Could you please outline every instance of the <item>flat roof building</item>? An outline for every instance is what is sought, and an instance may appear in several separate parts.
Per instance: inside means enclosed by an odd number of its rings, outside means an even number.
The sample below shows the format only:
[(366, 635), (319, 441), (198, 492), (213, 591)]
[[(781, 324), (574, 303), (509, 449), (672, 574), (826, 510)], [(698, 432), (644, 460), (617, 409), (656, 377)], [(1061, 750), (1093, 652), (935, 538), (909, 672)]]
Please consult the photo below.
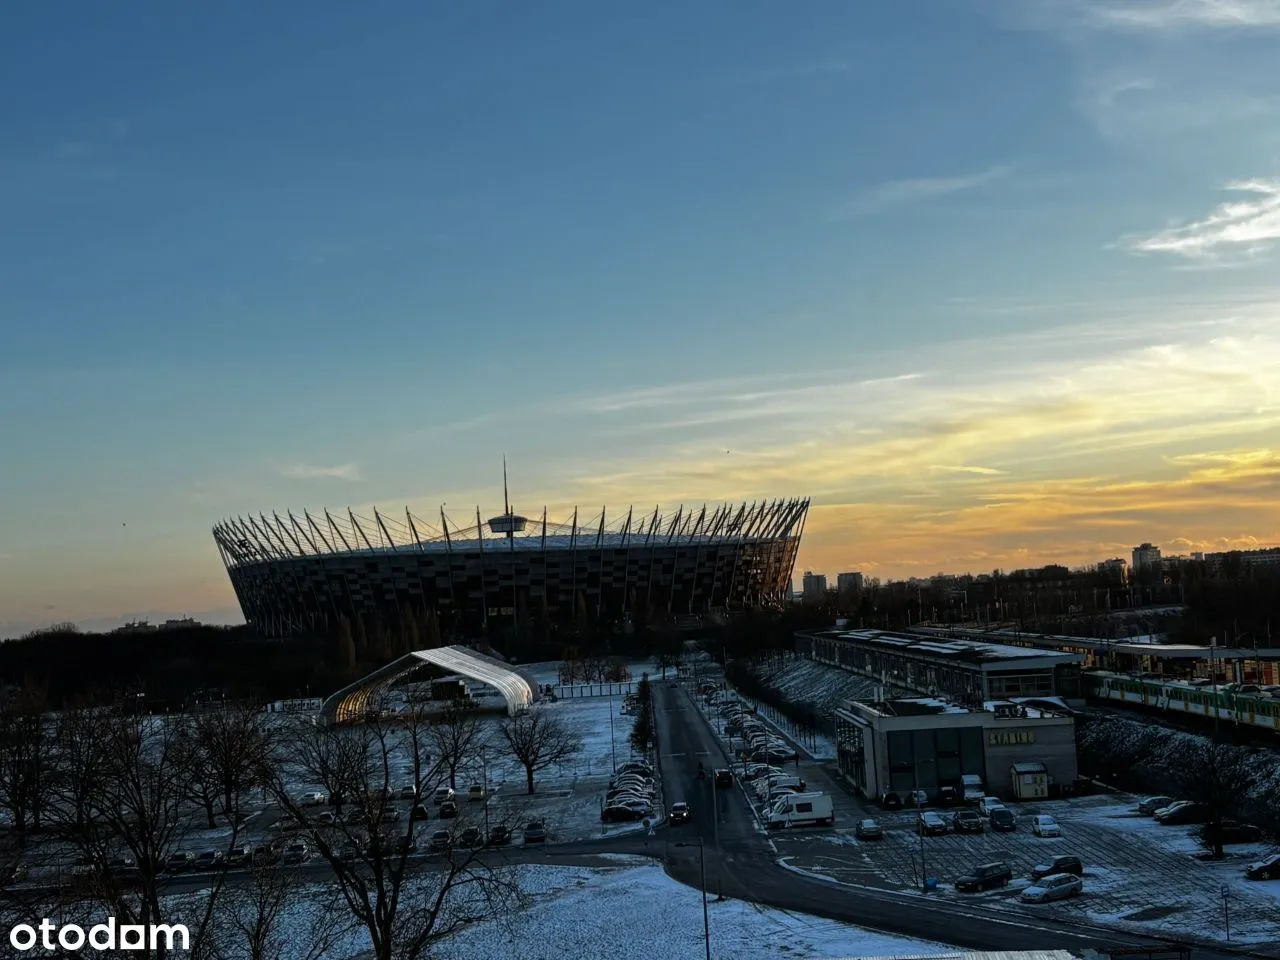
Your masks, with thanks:
[(1042, 765), (1051, 796), (1070, 790), (1078, 774), (1073, 717), (1065, 708), (1059, 711), (1046, 702), (989, 701), (974, 709), (936, 698), (903, 698), (879, 701), (847, 700), (834, 715), (838, 764), (841, 774), (866, 797), (877, 800), (891, 790), (906, 800), (913, 789), (922, 789), (935, 801), (942, 786), (961, 788), (963, 776), (981, 776), (987, 793), (1007, 798), (1018, 794), (1015, 768), (1028, 769), (1027, 764)]
[(796, 650), (810, 659), (858, 673), (931, 696), (941, 696), (960, 704), (978, 707), (985, 701), (1010, 697), (1079, 696), (1079, 666), (1085, 657), (1075, 652), (1010, 645), (926, 632), (832, 629), (797, 633)]

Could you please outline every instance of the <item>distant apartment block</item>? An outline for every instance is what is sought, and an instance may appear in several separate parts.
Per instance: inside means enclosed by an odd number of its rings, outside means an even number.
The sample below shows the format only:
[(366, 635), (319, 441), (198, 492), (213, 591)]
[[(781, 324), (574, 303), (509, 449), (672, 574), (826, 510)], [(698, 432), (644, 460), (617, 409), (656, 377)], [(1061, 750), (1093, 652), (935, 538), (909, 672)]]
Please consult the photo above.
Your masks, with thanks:
[(1098, 563), (1096, 569), (1098, 573), (1118, 582), (1122, 582), (1125, 580), (1127, 563), (1123, 558), (1112, 558)]
[(806, 571), (803, 576), (802, 585), (803, 596), (805, 600), (821, 600), (827, 592), (827, 577), (822, 574), (816, 574), (811, 571)]
[(846, 572), (837, 574), (837, 589), (840, 594), (859, 591), (864, 588), (864, 575), (860, 572)]
[(1161, 553), (1160, 548), (1148, 542), (1145, 542), (1132, 550), (1132, 569), (1136, 571), (1161, 565)]

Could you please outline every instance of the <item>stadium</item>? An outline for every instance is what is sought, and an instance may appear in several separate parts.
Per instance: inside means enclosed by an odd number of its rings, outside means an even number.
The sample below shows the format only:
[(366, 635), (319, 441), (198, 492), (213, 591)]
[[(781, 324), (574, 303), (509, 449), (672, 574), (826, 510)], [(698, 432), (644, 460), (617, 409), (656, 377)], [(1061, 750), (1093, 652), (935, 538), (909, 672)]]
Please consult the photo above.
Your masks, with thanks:
[(262, 635), (275, 638), (340, 636), (345, 629), (417, 635), (385, 650), (384, 656), (450, 639), (521, 637), (548, 639), (566, 629), (624, 630), (638, 624), (706, 617), (777, 607), (789, 593), (792, 572), (809, 504), (805, 498), (689, 510), (611, 513), (606, 509), (584, 521), (576, 509), (566, 521), (550, 522), (545, 508), (537, 520), (516, 514), (508, 504), (503, 513), (483, 522), (477, 508), (474, 525), (459, 528), (441, 510), (438, 527), (405, 510), (403, 522), (373, 510), (373, 516), (293, 513), (231, 519), (216, 523), (212, 533), (246, 620)]

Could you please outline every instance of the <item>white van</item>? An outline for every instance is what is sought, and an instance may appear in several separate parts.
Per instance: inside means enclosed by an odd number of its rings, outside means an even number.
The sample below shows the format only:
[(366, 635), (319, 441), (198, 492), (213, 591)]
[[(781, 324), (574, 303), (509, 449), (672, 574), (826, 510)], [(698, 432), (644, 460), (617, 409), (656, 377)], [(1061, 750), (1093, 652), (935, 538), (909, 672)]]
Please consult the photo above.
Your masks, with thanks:
[(979, 804), (985, 796), (985, 788), (982, 777), (975, 775), (964, 775), (961, 780), (963, 794), (962, 801), (966, 804)]
[(778, 799), (774, 806), (768, 811), (765, 818), (767, 827), (771, 829), (817, 825), (830, 825), (833, 821), (833, 811), (832, 798), (825, 793), (798, 793)]

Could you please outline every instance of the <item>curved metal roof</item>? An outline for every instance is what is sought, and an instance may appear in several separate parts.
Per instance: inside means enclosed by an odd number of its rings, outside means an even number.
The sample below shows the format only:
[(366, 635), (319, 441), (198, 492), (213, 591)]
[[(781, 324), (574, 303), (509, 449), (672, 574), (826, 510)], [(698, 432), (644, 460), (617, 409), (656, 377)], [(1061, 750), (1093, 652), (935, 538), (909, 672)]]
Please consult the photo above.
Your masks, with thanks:
[(464, 646), (455, 645), (414, 651), (393, 661), (361, 680), (342, 689), (325, 700), (321, 710), (321, 717), (330, 722), (348, 722), (362, 718), (369, 704), (398, 679), (428, 663), (495, 688), (503, 695), (509, 716), (529, 707), (536, 697), (536, 684), (519, 672), (495, 659), (482, 655)]

